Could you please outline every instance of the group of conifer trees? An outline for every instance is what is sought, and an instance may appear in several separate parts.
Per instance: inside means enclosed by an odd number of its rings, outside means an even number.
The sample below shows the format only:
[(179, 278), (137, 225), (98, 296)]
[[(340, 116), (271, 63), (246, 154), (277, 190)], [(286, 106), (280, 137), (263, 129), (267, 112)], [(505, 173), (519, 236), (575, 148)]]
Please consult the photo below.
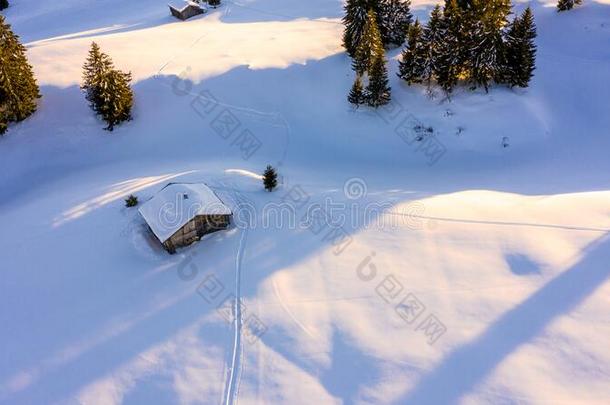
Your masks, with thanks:
[(391, 97), (385, 55), (385, 47), (393, 45), (398, 46), (404, 43), (407, 33), (412, 21), (412, 16), (410, 12), (410, 0), (348, 0), (345, 7), (343, 44), (349, 54), (353, 59), (352, 66), (357, 75), (348, 97), (349, 102), (355, 105), (366, 104), (373, 107), (378, 107), (388, 103)]
[(345, 7), (345, 14), (343, 21), (345, 28), (343, 38), (343, 44), (349, 55), (353, 57), (359, 44), (365, 28), (368, 19), (370, 9), (374, 12), (381, 38), (384, 47), (389, 46), (392, 44), (398, 46), (403, 44), (410, 25), (412, 21), (412, 16), (410, 10), (410, 0), (347, 0)]
[(580, 5), (582, 4), (582, 0), (559, 0), (557, 4), (557, 8), (558, 12), (570, 10), (576, 5)]
[[(10, 25), (6, 23), (4, 17), (0, 15), (0, 136), (6, 132), (10, 123), (24, 120), (37, 110), (37, 99), (41, 97), (32, 68), (26, 57), (26, 48), (19, 42), (19, 37), (12, 32)], [(131, 119), (131, 110), (133, 103), (133, 94), (130, 87), (131, 73), (124, 73), (114, 68), (111, 58), (102, 52), (97, 44), (93, 43), (84, 67), (82, 88), (93, 110), (102, 117), (107, 124), (106, 129), (112, 131), (115, 125)]]
[(108, 126), (105, 129), (112, 131), (114, 126), (124, 121), (131, 120), (131, 110), (133, 103), (133, 94), (130, 87), (131, 77), (131, 73), (124, 73), (115, 68), (113, 63), (109, 56), (101, 51), (99, 46), (93, 41), (83, 68), (83, 82), (81, 87), (85, 94), (87, 100), (94, 111), (101, 116)]
[(511, 9), (511, 0), (446, 0), (443, 8), (436, 6), (432, 11), (428, 22), (425, 26), (416, 21), (409, 29), (407, 44), (402, 53), (398, 75), (408, 83), (423, 83), (430, 87), (434, 82), (449, 95), (459, 82), (469, 83), (472, 89), (482, 86), (487, 92), (492, 82), (527, 88), (535, 70), (536, 46), (534, 41), (536, 37), (536, 29), (532, 12), (529, 6), (520, 16), (516, 16), (511, 23), (508, 19)]
[(32, 67), (27, 61), (25, 48), (20, 42), (18, 36), (12, 32), (10, 25), (6, 23), (4, 17), (0, 15), (0, 136), (6, 132), (9, 123), (22, 121), (36, 111), (37, 105), (37, 100), (40, 96), (39, 88), (34, 77)]

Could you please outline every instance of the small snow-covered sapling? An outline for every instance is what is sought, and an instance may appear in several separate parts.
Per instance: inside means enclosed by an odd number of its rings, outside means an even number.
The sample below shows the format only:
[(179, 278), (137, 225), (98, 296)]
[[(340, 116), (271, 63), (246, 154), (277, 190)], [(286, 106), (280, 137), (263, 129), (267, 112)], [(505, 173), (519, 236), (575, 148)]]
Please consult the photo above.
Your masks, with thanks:
[(267, 191), (271, 192), (275, 188), (277, 187), (277, 173), (275, 169), (270, 165), (268, 165), (263, 175), (263, 179), (264, 187)]
[(133, 207), (137, 205), (138, 204), (138, 200), (137, 196), (133, 195), (129, 195), (125, 200), (125, 206), (128, 207)]

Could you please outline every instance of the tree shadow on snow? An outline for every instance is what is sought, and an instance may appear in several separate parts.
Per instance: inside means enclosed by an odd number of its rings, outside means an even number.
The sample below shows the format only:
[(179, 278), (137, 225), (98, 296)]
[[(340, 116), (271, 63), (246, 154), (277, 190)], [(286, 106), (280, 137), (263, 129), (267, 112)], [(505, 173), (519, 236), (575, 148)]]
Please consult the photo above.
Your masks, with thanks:
[(491, 325), (477, 338), (457, 348), (443, 358), (438, 366), (422, 377), (413, 390), (395, 402), (397, 404), (411, 403), (416, 404), (442, 404), (457, 403), (462, 397), (470, 392), (513, 352), (539, 335), (553, 320), (562, 315), (567, 314), (574, 309), (610, 277), (610, 237), (606, 234), (589, 245), (582, 254), (582, 259), (577, 263), (557, 276), (528, 298), (503, 315)]

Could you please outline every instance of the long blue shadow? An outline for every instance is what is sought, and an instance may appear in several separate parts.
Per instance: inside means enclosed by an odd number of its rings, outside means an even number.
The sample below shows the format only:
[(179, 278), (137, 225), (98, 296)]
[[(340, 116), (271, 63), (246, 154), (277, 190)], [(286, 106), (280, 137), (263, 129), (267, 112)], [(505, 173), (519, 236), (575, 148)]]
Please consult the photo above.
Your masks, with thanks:
[(610, 276), (610, 238), (606, 234), (587, 247), (582, 260), (555, 278), (522, 303), (505, 314), (485, 331), (479, 338), (458, 348), (443, 359), (441, 364), (429, 374), (423, 377), (414, 389), (395, 403), (400, 404), (446, 404), (458, 402), (462, 396), (469, 393), (480, 383), (507, 357), (522, 345), (534, 338), (557, 317), (568, 313), (581, 303)]

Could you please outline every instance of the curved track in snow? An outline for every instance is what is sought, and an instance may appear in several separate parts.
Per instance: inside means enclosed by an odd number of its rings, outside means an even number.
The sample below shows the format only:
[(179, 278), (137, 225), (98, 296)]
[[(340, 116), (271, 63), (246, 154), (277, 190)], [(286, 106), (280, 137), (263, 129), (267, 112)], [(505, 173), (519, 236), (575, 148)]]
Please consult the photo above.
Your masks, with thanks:
[[(248, 227), (246, 226), (242, 229), (235, 263), (235, 289), (234, 293), (235, 297), (233, 309), (234, 315), (234, 336), (229, 375), (225, 389), (224, 402), (225, 405), (231, 405), (236, 404), (239, 390), (239, 384), (241, 376), (241, 359), (243, 351), (242, 340), (242, 328), (243, 324), (241, 306), (241, 274), (243, 259), (247, 241), (248, 231)], [(233, 199), (237, 206), (245, 202), (245, 197), (232, 187), (226, 187), (230, 191)], [(246, 213), (247, 217), (250, 214)]]

